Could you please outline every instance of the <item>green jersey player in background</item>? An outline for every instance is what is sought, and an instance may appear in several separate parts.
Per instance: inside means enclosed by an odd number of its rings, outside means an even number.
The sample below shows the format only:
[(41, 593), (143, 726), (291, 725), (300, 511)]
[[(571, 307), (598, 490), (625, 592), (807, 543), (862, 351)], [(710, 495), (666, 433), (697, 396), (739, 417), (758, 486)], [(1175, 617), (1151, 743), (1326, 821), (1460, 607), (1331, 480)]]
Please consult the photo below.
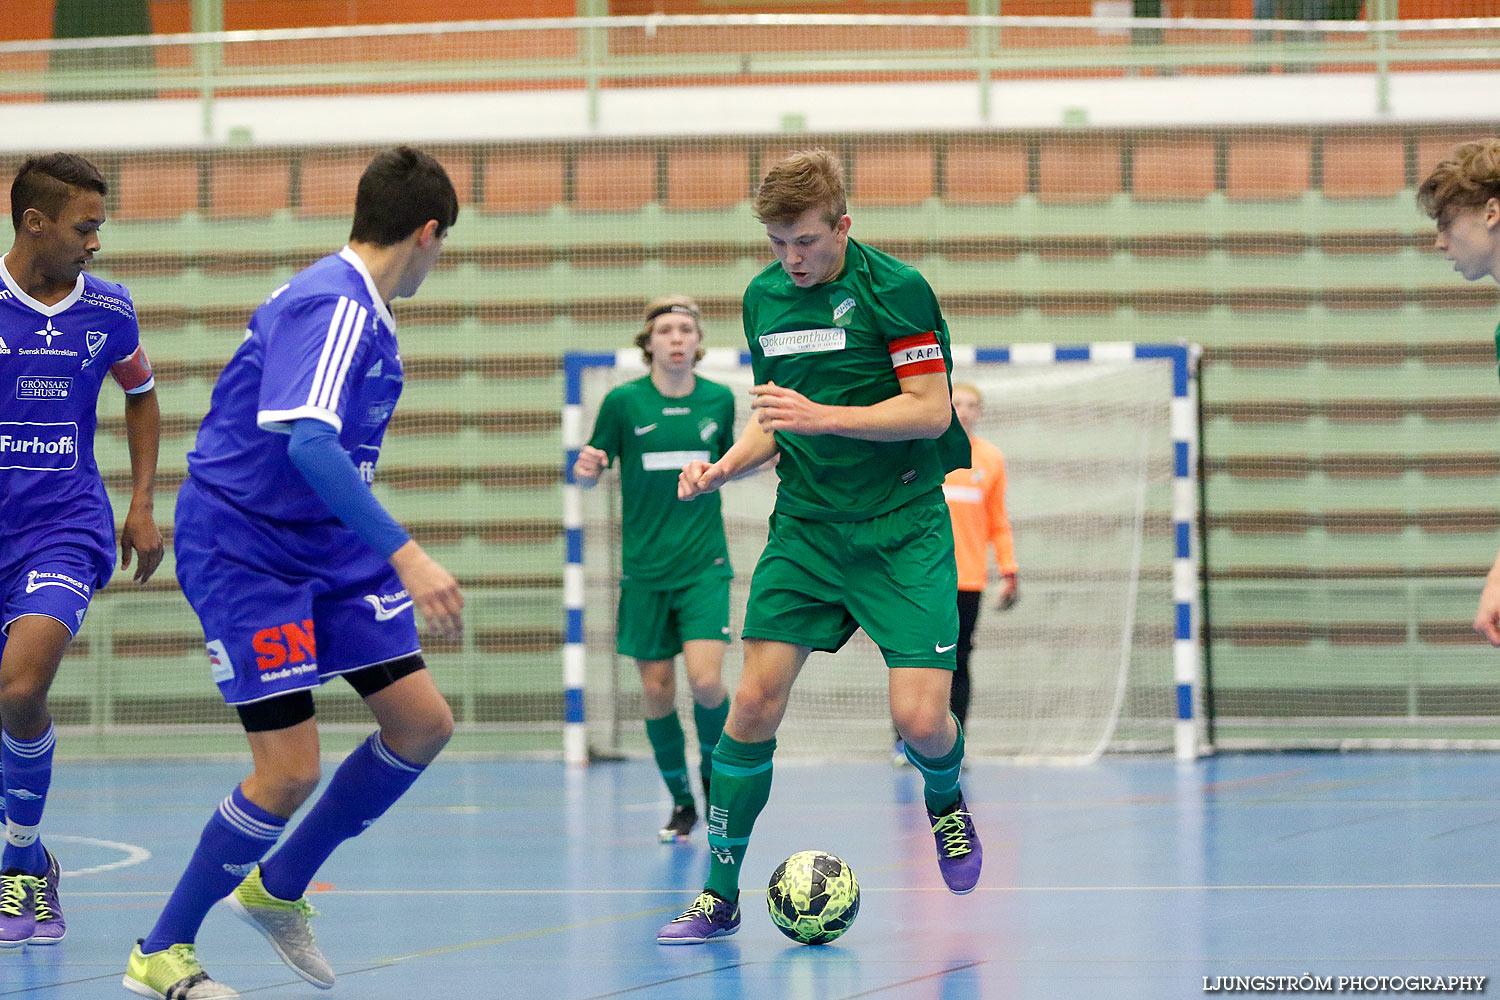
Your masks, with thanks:
[(734, 440), (734, 399), (730, 390), (693, 372), (703, 353), (700, 308), (688, 297), (674, 294), (649, 302), (642, 331), (634, 339), (650, 369), (649, 374), (612, 389), (602, 402), (589, 443), (581, 449), (572, 473), (582, 488), (591, 488), (611, 461), (619, 468), (622, 503), (622, 567), (617, 624), (617, 651), (636, 660), (644, 691), (646, 732), (658, 767), (673, 798), (673, 811), (659, 834), (663, 843), (686, 838), (698, 820), (686, 759), (684, 731), (675, 706), (675, 657), (681, 652), (694, 701), (694, 720), (700, 751), (700, 774), (706, 801), (710, 784), (711, 755), (720, 738), (730, 705), (721, 679), (725, 646), (729, 639), (729, 585), (732, 574), (718, 496), (705, 503), (684, 503), (677, 498), (678, 473), (691, 462), (713, 463), (723, 456)]
[[(1500, 282), (1500, 139), (1490, 138), (1459, 145), (1450, 156), (1437, 164), (1418, 189), (1416, 200), (1437, 225), (1435, 245), (1466, 280), (1477, 281), (1487, 277)], [(1481, 593), (1473, 628), (1492, 644), (1500, 648), (1500, 555), (1496, 556)], [(1500, 328), (1496, 329), (1496, 346), (1500, 353)]]
[(954, 893), (969, 893), (977, 883), (983, 855), (958, 783), (964, 746), (961, 728), (948, 707), (958, 635), (954, 541), (941, 486), (947, 471), (970, 465), (968, 441), (951, 408), (949, 338), (934, 293), (916, 269), (850, 238), (841, 164), (830, 152), (813, 149), (793, 154), (768, 171), (753, 202), (778, 261), (753, 278), (743, 297), (743, 320), (755, 377), (752, 420), (722, 459), (689, 463), (680, 477), (679, 497), (700, 497), (778, 454), (780, 483), (767, 543), (752, 578), (744, 629), (745, 665), (722, 739), (715, 750), (707, 829), (712, 859), (705, 889), (687, 910), (658, 931), (660, 944), (697, 944), (738, 930), (739, 871), (755, 819), (769, 798), (775, 737), (794, 681), (812, 650), (836, 651), (861, 627), (880, 648), (888, 668), (891, 717), (922, 780), (943, 879)]

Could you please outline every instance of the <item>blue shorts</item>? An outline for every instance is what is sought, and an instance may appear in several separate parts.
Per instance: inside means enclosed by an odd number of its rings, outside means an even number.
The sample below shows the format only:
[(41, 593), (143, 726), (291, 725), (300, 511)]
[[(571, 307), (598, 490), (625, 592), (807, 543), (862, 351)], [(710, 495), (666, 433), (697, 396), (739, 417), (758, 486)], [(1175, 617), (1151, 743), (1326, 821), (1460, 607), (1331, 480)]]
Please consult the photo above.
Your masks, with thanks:
[(25, 615), (38, 614), (58, 620), (75, 636), (82, 623), (94, 592), (105, 583), (100, 579), (101, 565), (108, 563), (108, 554), (102, 559), (90, 536), (60, 530), (33, 533), (23, 538), (13, 539), (0, 553), (0, 651), (12, 623)]
[(339, 522), (291, 523), (253, 517), (189, 478), (179, 490), (175, 516), (174, 545), (178, 582), (202, 623), (212, 675), (228, 705), (246, 704), (317, 686), (330, 677), (420, 653), (412, 602), (391, 565)]

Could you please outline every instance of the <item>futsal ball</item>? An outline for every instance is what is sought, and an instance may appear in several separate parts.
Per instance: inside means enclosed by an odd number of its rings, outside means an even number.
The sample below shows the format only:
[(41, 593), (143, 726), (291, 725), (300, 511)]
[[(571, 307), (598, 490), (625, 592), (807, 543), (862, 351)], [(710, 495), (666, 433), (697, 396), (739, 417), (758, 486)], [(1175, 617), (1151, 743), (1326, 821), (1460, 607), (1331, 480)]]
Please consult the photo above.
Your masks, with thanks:
[(839, 858), (820, 851), (810, 850), (791, 855), (772, 872), (768, 887), (767, 902), (772, 922), (789, 938), (804, 944), (816, 945), (835, 940), (852, 925), (859, 909), (860, 891), (855, 875), (846, 863)]

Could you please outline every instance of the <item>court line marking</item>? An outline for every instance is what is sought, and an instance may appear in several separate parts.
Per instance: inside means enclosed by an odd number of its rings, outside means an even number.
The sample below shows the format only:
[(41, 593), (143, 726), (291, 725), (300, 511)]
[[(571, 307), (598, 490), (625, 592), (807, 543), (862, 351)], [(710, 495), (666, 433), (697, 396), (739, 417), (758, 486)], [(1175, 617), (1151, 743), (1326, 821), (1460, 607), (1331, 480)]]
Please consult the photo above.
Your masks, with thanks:
[(492, 938), (472, 941), (430, 949), (409, 954), (378, 959), (376, 967), (394, 964), (412, 959), (438, 956), (498, 944), (508, 943), (617, 922), (636, 919), (679, 909), (676, 905), (598, 918), (587, 921), (569, 923)]
[(7, 996), (36, 993), (36, 991), (58, 989), (91, 982), (118, 980), (119, 973), (110, 973), (101, 975), (91, 976), (48, 983), (24, 986), (17, 989), (0, 992), (0, 996)]
[(592, 995), (581, 1000), (604, 1000), (669, 984), (712, 975), (756, 964), (752, 962), (734, 962), (723, 966), (627, 987), (606, 993)]
[[(1351, 883), (1347, 884), (1255, 884), (1028, 886), (978, 887), (972, 892), (990, 894), (1094, 893), (1168, 893), (1226, 891), (1258, 892), (1281, 891), (1496, 890), (1500, 890), (1500, 883)], [(336, 888), (319, 895), (328, 896), (480, 896), (501, 897), (682, 895), (683, 889), (369, 889), (353, 890)], [(170, 895), (170, 889), (69, 892), (69, 898), (164, 897)], [(861, 886), (862, 894), (925, 893), (949, 895), (949, 889), (938, 887), (881, 887)], [(671, 905), (584, 924), (568, 925), (531, 932), (520, 936), (532, 936), (575, 927), (582, 927), (677, 909)], [(762, 896), (765, 889), (744, 889), (741, 895)], [(493, 939), (497, 942), (517, 939), (513, 937)]]
[(847, 995), (837, 1000), (858, 1000), (858, 998), (873, 996), (906, 986), (936, 978), (944, 977), (953, 973), (986, 964), (987, 960), (978, 960), (898, 982)]
[(150, 859), (152, 855), (148, 849), (137, 845), (88, 837), (68, 835), (50, 835), (45, 838), (50, 842), (60, 842), (87, 845), (122, 851), (125, 856), (119, 860), (76, 870), (67, 870), (60, 873), (66, 877), (76, 877), (105, 872), (135, 865)]

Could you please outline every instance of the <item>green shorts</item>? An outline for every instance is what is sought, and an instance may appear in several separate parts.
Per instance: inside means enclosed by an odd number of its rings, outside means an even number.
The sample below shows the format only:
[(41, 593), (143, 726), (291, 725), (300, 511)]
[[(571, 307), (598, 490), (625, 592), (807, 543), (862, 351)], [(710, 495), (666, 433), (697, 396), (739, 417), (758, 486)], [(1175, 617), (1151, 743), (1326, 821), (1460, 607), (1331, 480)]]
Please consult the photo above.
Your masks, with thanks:
[(621, 582), (617, 621), (617, 652), (642, 660), (666, 660), (680, 653), (685, 641), (700, 640), (730, 641), (729, 600), (730, 579), (725, 576), (698, 579), (681, 588), (664, 590), (627, 582)]
[(958, 626), (956, 602), (957, 580), (951, 520), (945, 502), (912, 504), (867, 520), (851, 522), (818, 521), (772, 514), (768, 540), (752, 577), (743, 637), (781, 641), (831, 652), (839, 649), (861, 626), (881, 650), (888, 667), (931, 667), (955, 670)]

